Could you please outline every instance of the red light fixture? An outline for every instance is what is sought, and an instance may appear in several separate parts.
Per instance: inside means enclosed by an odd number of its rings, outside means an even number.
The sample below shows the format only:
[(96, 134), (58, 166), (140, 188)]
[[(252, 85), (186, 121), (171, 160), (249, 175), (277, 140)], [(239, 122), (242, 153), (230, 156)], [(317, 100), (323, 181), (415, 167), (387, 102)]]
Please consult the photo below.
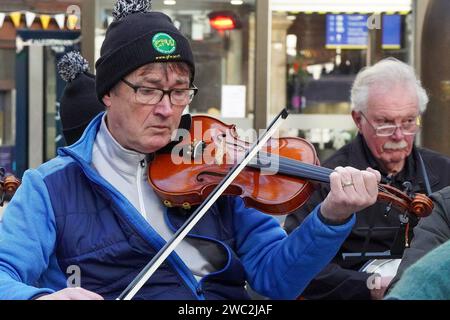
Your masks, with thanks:
[(230, 11), (222, 11), (218, 12), (211, 12), (208, 16), (211, 27), (218, 31), (234, 30), (235, 29), (241, 28), (241, 23), (237, 16), (232, 12)]
[(230, 17), (222, 16), (218, 16), (211, 19), (210, 20), (210, 26), (219, 31), (230, 30), (236, 29), (235, 28), (235, 22)]

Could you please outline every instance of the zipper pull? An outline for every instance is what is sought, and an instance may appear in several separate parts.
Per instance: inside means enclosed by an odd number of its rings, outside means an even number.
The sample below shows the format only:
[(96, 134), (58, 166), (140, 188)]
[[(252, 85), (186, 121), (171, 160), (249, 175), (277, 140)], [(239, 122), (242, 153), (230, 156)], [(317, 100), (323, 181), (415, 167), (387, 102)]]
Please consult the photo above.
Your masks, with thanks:
[(140, 162), (140, 164), (141, 168), (145, 168), (146, 164), (145, 158), (144, 160), (143, 158)]

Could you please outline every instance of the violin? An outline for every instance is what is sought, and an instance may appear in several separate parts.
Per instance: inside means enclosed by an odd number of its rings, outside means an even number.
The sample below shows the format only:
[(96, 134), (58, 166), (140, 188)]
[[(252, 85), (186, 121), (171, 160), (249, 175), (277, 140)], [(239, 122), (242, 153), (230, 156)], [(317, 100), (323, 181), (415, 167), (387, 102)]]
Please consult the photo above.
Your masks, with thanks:
[[(242, 159), (251, 144), (240, 138), (234, 125), (228, 125), (212, 117), (200, 115), (192, 117), (191, 129), (180, 135), (178, 142), (171, 151), (156, 154), (148, 169), (149, 182), (166, 207), (180, 207), (188, 209), (201, 203), (221, 181), (231, 168)], [(304, 205), (314, 191), (316, 182), (329, 183), (332, 169), (321, 167), (314, 146), (304, 139), (295, 137), (271, 138), (259, 153), (256, 161), (251, 162), (236, 178), (223, 194), (241, 197), (247, 206), (272, 215), (283, 215), (291, 212)], [(389, 185), (379, 184), (378, 200), (388, 203), (388, 208), (394, 207), (406, 213), (410, 213), (420, 217), (427, 217), (433, 209), (433, 203), (426, 195), (403, 192)]]
[(5, 169), (2, 167), (0, 167), (0, 206), (3, 206), (6, 194), (7, 195), (11, 197), (12, 197), (17, 189), (20, 185), (20, 180), (15, 177), (15, 176), (11, 174), (7, 174)]

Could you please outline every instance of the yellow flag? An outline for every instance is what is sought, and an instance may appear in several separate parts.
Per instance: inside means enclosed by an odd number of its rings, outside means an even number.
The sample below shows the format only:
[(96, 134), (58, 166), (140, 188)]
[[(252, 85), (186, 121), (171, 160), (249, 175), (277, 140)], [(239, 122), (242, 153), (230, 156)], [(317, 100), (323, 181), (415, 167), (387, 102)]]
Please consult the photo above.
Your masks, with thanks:
[(67, 25), (68, 29), (73, 30), (74, 30), (77, 25), (78, 20), (78, 16), (76, 15), (70, 14), (72, 15), (68, 15), (67, 20)]
[(41, 22), (42, 26), (42, 27), (45, 31), (48, 27), (51, 19), (51, 16), (49, 15), (41, 14), (40, 17)]
[(19, 28), (21, 21), (21, 17), (22, 13), (20, 12), (11, 12), (9, 15), (13, 23), (16, 28)]

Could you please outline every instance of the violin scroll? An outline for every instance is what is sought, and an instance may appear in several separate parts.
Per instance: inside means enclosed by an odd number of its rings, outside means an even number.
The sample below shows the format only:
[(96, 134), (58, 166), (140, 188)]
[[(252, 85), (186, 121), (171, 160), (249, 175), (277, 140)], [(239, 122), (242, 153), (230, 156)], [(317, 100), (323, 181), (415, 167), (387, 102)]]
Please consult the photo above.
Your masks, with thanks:
[(428, 197), (422, 194), (416, 194), (411, 202), (410, 211), (411, 212), (420, 218), (429, 216), (431, 213), (433, 209), (433, 204), (432, 200)]
[(4, 168), (0, 168), (0, 206), (3, 206), (5, 195), (12, 196), (13, 196), (17, 189), (20, 185), (20, 180), (13, 175), (11, 174), (7, 174)]
[(379, 192), (378, 199), (381, 201), (386, 202), (395, 207), (401, 211), (407, 212), (416, 216), (420, 218), (429, 216), (433, 209), (433, 203), (431, 199), (425, 195), (417, 193), (416, 194), (408, 192), (408, 194), (388, 185), (380, 184), (379, 187)]

